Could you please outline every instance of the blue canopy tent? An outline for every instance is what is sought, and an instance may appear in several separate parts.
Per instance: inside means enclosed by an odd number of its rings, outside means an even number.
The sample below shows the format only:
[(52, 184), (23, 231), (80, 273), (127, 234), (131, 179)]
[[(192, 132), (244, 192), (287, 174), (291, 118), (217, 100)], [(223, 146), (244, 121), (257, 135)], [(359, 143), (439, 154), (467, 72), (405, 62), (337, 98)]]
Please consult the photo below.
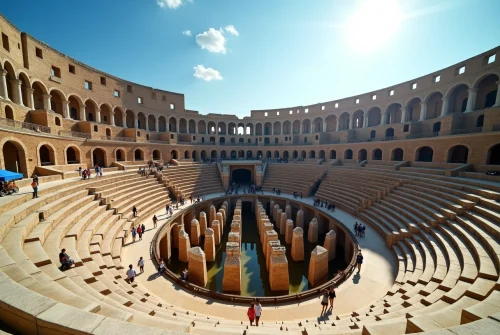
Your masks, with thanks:
[(23, 178), (23, 174), (9, 171), (5, 170), (0, 170), (0, 182), (22, 179)]

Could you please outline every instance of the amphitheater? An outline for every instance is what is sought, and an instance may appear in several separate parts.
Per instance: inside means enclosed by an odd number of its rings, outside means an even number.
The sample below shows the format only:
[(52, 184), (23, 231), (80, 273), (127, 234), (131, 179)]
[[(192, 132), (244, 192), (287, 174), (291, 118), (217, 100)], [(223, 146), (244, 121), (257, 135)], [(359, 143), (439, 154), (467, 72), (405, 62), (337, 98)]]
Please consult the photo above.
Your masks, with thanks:
[[(500, 170), (500, 47), (413, 80), (352, 97), (311, 105), (252, 111), (248, 117), (207, 114), (185, 109), (184, 95), (135, 84), (92, 68), (49, 47), (0, 17), (2, 41), (0, 48), (0, 169), (21, 173), (25, 178), (17, 182), (20, 192), (0, 199), (0, 333), (21, 334), (341, 334), (500, 334), (500, 176), (485, 173)], [(293, 264), (287, 253), (291, 229), (303, 228), (317, 248), (304, 256), (311, 263), (326, 250), (329, 258), (341, 257), (346, 266), (326, 282), (316, 283), (310, 272), (307, 291), (262, 297), (263, 312), (260, 327), (249, 326), (245, 311), (253, 297), (206, 289), (206, 266), (210, 257), (208, 248), (194, 247), (214, 232), (248, 228), (238, 219), (241, 204), (248, 203), (256, 218), (263, 245), (271, 234), (285, 235), (286, 243), (271, 248), (271, 263)], [(170, 265), (174, 256), (188, 260), (191, 281), (185, 282), (169, 269), (162, 275), (156, 274), (160, 258)], [(321, 290), (329, 285), (338, 285), (333, 311), (320, 316)], [(258, 187), (256, 194), (224, 192), (239, 175)], [(145, 272), (129, 284), (125, 270), (142, 255), (146, 261)], [(103, 177), (80, 180), (78, 168), (92, 168), (96, 165), (103, 167)], [(58, 254), (63, 247), (75, 261), (74, 268), (61, 272)], [(178, 204), (178, 198), (203, 197), (199, 203), (186, 202), (167, 217), (164, 206)], [(148, 227), (142, 240), (132, 244), (130, 229), (143, 223)], [(137, 172), (151, 161), (170, 167), (144, 175)], [(366, 225), (366, 238), (357, 238), (352, 231), (355, 221)], [(32, 199), (31, 176), (39, 175), (39, 198)], [(313, 205), (314, 198), (336, 204), (336, 211)], [(363, 252), (364, 262), (359, 275), (354, 269), (358, 249)], [(268, 279), (276, 286), (286, 276), (277, 272)], [(194, 283), (197, 263), (201, 266), (200, 284)], [(152, 228), (152, 215), (159, 215), (158, 228)], [(136, 206), (140, 215), (132, 216), (132, 207)], [(332, 237), (333, 248), (325, 240)]]

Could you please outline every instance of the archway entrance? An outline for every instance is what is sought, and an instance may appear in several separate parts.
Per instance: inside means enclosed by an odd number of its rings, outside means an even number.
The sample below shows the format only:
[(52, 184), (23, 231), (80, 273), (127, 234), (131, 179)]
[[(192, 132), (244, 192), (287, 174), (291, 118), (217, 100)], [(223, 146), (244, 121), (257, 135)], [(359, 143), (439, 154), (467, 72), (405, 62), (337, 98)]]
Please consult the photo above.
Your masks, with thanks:
[(3, 146), (2, 150), (4, 163), (4, 169), (13, 172), (23, 173), (24, 177), (28, 177), (25, 159), (25, 155), (24, 151), (20, 145), (15, 145), (17, 144), (8, 140)]
[(103, 150), (98, 148), (93, 151), (93, 165), (95, 166), (96, 164), (100, 166), (101, 167), (105, 167), (105, 154)]
[(252, 175), (250, 170), (248, 169), (236, 169), (232, 171), (232, 181), (238, 184), (250, 184), (252, 181)]

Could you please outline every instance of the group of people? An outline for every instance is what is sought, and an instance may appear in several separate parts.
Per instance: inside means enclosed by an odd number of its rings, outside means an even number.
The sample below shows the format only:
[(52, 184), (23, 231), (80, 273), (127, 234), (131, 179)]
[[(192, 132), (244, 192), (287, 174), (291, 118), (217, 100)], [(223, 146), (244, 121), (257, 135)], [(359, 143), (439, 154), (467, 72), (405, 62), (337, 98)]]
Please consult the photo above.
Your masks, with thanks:
[[(84, 169), (81, 168), (83, 167), (79, 167), (78, 172), (82, 180), (86, 180), (91, 179), (91, 170), (90, 168)], [(103, 176), (103, 168), (96, 164), (94, 168), (95, 173), (96, 177)]]
[(323, 201), (320, 199), (315, 199), (312, 206), (317, 207), (327, 208), (327, 210), (334, 211), (335, 211), (336, 206), (335, 205), (333, 202)]
[(136, 240), (136, 236), (138, 235), (139, 236), (139, 240), (142, 240), (142, 236), (145, 232), (146, 231), (146, 227), (144, 223), (142, 225), (138, 225), (138, 227), (133, 226), (131, 230), (132, 238), (133, 242), (137, 241)]
[(276, 193), (274, 194), (279, 195), (281, 194), (281, 190), (278, 188), (273, 188), (272, 191), (272, 193)]
[(359, 237), (365, 238), (365, 231), (366, 227), (361, 223), (356, 222), (354, 226), (355, 235)]
[(321, 315), (322, 315), (327, 312), (328, 304), (330, 304), (330, 305), (329, 309), (333, 309), (334, 298), (335, 299), (336, 298), (336, 294), (334, 286), (331, 286), (330, 288), (323, 291), (321, 303), (322, 307), (322, 310)]
[[(297, 192), (293, 192), (293, 195), (296, 200), (299, 196), (299, 193)], [(304, 193), (300, 192), (300, 198), (303, 199), (303, 194)]]
[(253, 325), (254, 320), (256, 322), (256, 326), (259, 326), (259, 321), (262, 314), (262, 307), (258, 298), (255, 301), (251, 303), (249, 309), (248, 307), (247, 315), (249, 319), (250, 323), (250, 326), (254, 326)]

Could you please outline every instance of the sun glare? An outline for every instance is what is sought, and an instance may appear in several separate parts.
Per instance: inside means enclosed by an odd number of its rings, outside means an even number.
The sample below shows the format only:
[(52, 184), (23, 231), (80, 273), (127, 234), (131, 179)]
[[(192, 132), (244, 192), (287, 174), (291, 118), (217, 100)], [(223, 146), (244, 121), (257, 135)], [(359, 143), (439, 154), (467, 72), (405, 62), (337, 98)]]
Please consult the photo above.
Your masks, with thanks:
[(348, 20), (345, 26), (346, 37), (353, 48), (365, 51), (372, 51), (384, 45), (389, 42), (400, 28), (403, 16), (398, 0), (365, 0), (358, 3), (358, 6)]

